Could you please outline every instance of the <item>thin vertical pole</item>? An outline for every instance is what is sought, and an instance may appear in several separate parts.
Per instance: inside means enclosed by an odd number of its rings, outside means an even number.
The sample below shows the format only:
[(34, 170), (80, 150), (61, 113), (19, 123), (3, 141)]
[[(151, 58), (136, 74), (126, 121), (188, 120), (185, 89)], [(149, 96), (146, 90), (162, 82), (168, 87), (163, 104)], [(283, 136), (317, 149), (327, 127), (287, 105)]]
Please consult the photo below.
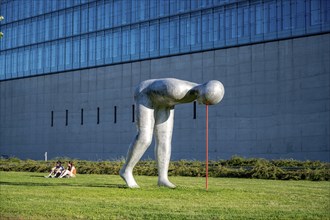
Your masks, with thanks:
[(208, 190), (208, 105), (206, 105), (206, 190)]

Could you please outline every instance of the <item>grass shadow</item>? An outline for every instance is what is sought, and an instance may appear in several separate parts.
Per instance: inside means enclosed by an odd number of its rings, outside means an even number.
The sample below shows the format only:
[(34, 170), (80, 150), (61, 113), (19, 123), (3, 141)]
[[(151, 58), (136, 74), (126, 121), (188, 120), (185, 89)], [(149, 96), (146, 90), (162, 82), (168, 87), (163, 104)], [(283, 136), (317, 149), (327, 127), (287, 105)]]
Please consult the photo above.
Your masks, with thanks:
[(122, 184), (91, 184), (89, 183), (85, 184), (61, 183), (44, 183), (26, 182), (10, 182), (0, 181), (0, 185), (5, 185), (24, 186), (35, 186), (54, 187), (62, 186), (75, 187), (88, 187), (107, 188), (128, 188), (126, 185)]

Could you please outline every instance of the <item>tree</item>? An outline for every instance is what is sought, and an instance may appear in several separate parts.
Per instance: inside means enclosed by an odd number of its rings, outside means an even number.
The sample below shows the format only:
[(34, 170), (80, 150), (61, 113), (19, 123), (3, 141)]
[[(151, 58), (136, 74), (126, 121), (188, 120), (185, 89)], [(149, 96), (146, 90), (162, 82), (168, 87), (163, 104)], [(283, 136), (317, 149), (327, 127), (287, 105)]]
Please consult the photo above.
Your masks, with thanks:
[[(0, 16), (0, 22), (5, 19), (4, 18), (3, 16)], [(4, 37), (3, 36), (3, 34), (0, 30), (0, 38)]]

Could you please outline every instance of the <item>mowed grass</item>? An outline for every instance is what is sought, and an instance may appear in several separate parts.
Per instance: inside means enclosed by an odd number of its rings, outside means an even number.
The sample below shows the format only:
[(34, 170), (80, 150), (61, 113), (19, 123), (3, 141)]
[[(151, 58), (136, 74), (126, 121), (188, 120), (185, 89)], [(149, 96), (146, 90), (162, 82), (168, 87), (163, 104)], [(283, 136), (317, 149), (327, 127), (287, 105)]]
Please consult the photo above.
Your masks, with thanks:
[(141, 189), (130, 189), (126, 188), (123, 181), (119, 176), (107, 175), (78, 175), (77, 178), (61, 179), (42, 178), (47, 174), (39, 173), (13, 172), (0, 172), (0, 219), (330, 219), (330, 182), (294, 181), (283, 181), (248, 179), (216, 178), (209, 178), (209, 190), (205, 191), (205, 178), (189, 177), (170, 177), (171, 181), (177, 185), (177, 189), (169, 189), (157, 186), (157, 177), (135, 176)]

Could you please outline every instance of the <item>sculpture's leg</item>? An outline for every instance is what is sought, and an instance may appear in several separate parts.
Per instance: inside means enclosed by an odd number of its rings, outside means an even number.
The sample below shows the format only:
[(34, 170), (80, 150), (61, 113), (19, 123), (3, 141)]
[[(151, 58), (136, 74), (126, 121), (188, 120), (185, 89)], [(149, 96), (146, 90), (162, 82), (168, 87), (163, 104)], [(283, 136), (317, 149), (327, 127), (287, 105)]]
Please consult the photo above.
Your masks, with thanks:
[(171, 188), (175, 188), (175, 185), (171, 183), (168, 179), (168, 169), (170, 160), (171, 152), (171, 144), (173, 127), (174, 117), (174, 109), (165, 108), (167, 109), (161, 109), (155, 110), (155, 129), (154, 129), (156, 145), (155, 147), (155, 151), (158, 168), (158, 185), (167, 187)]
[(127, 156), (126, 162), (120, 171), (120, 175), (126, 183), (128, 187), (133, 188), (137, 188), (139, 187), (135, 180), (133, 176), (133, 169), (138, 162), (141, 158), (151, 143), (154, 125), (154, 113), (153, 109), (148, 108), (142, 105), (137, 105), (136, 109), (137, 123), (138, 133), (133, 141), (130, 146), (128, 151)]

